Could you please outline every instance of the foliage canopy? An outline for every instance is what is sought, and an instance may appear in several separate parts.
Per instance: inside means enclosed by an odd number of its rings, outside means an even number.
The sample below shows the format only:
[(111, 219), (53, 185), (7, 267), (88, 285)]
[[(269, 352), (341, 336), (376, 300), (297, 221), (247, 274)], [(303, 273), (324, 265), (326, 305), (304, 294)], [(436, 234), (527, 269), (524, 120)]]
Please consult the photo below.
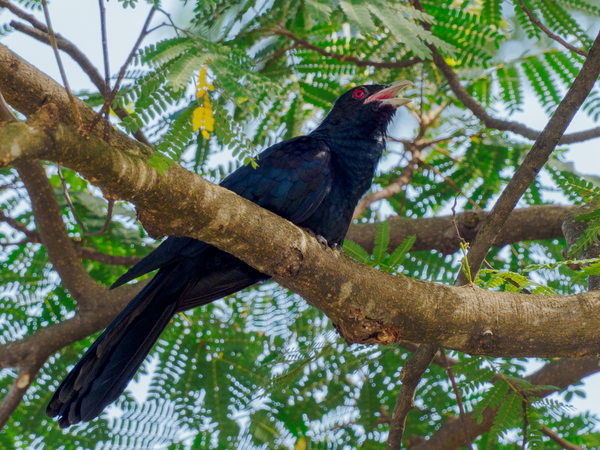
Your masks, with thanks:
[[(464, 209), (489, 209), (532, 145), (515, 134), (485, 128), (453, 95), (445, 78), (431, 62), (430, 43), (438, 49), (469, 92), (483, 107), (511, 116), (533, 97), (551, 115), (583, 64), (583, 58), (553, 42), (531, 22), (517, 1), (423, 0), (423, 12), (407, 2), (376, 0), (230, 1), (197, 0), (188, 27), (178, 27), (164, 14), (174, 36), (140, 48), (128, 70), (115, 102), (129, 111), (129, 118), (115, 122), (130, 133), (142, 129), (158, 151), (152, 164), (164, 172), (174, 161), (216, 182), (274, 142), (311, 131), (331, 106), (336, 97), (351, 86), (407, 79), (413, 81), (411, 110), (403, 109), (389, 135), (417, 135), (429, 144), (415, 152), (394, 138), (374, 182), (374, 192), (394, 182), (409, 163), (417, 163), (408, 187), (385, 200), (380, 210), (366, 209), (357, 220), (379, 223), (373, 255), (351, 241), (345, 244), (346, 253), (381, 270), (420, 279), (452, 284), (461, 266), (461, 255), (444, 255), (436, 251), (409, 251), (415, 239), (408, 239), (396, 249), (389, 249), (389, 227), (384, 218), (391, 213), (412, 218), (448, 213), (456, 198)], [(64, 432), (42, 413), (54, 389), (95, 337), (64, 348), (50, 358), (0, 436), (0, 448), (117, 448), (330, 448), (384, 448), (398, 389), (400, 369), (411, 353), (399, 345), (347, 347), (321, 312), (274, 284), (266, 284), (176, 317), (157, 345), (147, 366), (152, 378), (144, 402), (138, 403), (128, 391), (113, 409), (95, 421)], [(455, 368), (466, 410), (480, 412), (489, 404), (498, 410), (493, 427), (477, 439), (477, 448), (520, 448), (524, 416), (528, 420), (527, 441), (532, 448), (557, 448), (542, 432), (542, 425), (559, 431), (564, 438), (588, 449), (600, 445), (597, 417), (568, 408), (570, 398), (586, 394), (573, 385), (556, 400), (528, 400), (528, 393), (549, 388), (530, 385), (519, 376), (526, 370), (526, 359), (498, 359), (453, 355), (461, 360)], [(14, 229), (2, 228), (0, 319), (2, 345), (73, 316), (77, 306), (62, 285), (39, 242), (10, 245), (24, 236)], [(523, 242), (487, 254), (492, 268), (481, 272), (477, 282), (489, 289), (515, 290), (508, 278), (535, 292), (569, 294), (585, 290), (585, 281), (562, 262), (563, 239)], [(131, 205), (119, 204), (106, 234), (100, 237), (83, 236), (61, 194), (61, 184), (55, 168), (47, 166), (71, 235), (78, 245), (116, 256), (145, 256), (154, 245), (137, 222)], [(417, 407), (408, 417), (406, 437), (428, 437), (459, 412), (445, 369), (433, 364), (426, 373), (416, 396)], [(590, 0), (524, 0), (524, 4), (552, 31), (584, 50), (593, 42), (586, 28), (600, 17), (600, 8)], [(600, 178), (582, 179), (564, 160), (564, 145), (521, 200), (522, 207), (550, 203), (557, 188), (574, 203), (588, 203), (600, 198)], [(107, 205), (96, 188), (70, 171), (64, 172), (77, 213), (89, 230), (103, 227)], [(27, 195), (14, 169), (1, 170), (1, 209), (30, 230), (36, 226)], [(600, 235), (600, 215), (597, 210), (579, 219), (591, 225), (570, 252), (573, 260)], [(123, 271), (122, 267), (84, 260), (89, 275), (108, 287)], [(598, 83), (583, 108), (596, 122), (600, 116), (600, 87)], [(17, 378), (15, 370), (0, 371), (0, 389), (4, 395)], [(98, 92), (78, 92), (79, 97), (96, 108), (104, 101)], [(196, 94), (199, 71), (215, 88)], [(193, 130), (200, 97), (207, 112), (199, 120), (200, 133)], [(600, 273), (600, 263), (588, 260), (585, 275)], [(41, 1), (21, 0), (19, 6), (37, 11)], [(140, 7), (138, 0), (120, 0), (124, 7)]]

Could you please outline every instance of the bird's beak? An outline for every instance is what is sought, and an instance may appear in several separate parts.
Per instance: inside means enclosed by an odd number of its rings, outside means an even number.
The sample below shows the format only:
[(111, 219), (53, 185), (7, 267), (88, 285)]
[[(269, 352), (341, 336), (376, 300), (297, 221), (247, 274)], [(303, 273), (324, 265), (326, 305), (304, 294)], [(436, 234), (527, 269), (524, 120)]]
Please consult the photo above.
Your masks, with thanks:
[(370, 96), (365, 100), (365, 104), (374, 101), (379, 101), (383, 105), (390, 105), (396, 108), (408, 103), (412, 100), (403, 98), (396, 98), (396, 95), (402, 90), (407, 87), (412, 85), (411, 81), (403, 80), (399, 80), (394, 82), (387, 87), (380, 91)]

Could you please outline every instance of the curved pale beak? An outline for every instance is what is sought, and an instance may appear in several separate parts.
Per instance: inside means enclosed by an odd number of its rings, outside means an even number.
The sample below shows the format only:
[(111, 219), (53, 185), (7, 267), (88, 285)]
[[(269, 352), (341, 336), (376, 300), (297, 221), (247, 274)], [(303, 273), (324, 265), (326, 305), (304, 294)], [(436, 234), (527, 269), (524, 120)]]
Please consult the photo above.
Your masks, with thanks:
[(405, 80), (399, 80), (394, 82), (387, 87), (380, 91), (370, 96), (366, 99), (364, 103), (369, 103), (373, 101), (379, 101), (383, 105), (390, 105), (396, 108), (408, 103), (412, 100), (408, 99), (399, 97), (397, 99), (396, 95), (405, 88), (412, 85), (412, 82)]

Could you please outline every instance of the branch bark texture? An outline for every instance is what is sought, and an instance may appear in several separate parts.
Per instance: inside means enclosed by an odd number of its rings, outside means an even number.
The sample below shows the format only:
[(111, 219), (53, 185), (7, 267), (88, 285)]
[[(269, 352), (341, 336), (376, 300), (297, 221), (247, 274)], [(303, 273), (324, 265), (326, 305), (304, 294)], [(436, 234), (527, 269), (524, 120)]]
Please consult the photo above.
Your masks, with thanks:
[[(509, 217), (505, 225), (492, 244), (497, 247), (529, 240), (559, 239), (563, 237), (561, 228), (567, 214), (576, 208), (571, 206), (549, 205), (544, 205), (515, 209)], [(401, 217), (393, 216), (388, 219), (390, 230), (390, 238), (389, 247), (391, 251), (400, 245), (405, 238), (415, 235), (416, 240), (412, 250), (417, 251), (436, 250), (446, 255), (454, 253), (461, 249), (452, 222), (453, 217), (449, 215), (430, 218), (420, 218), (412, 219)], [(471, 210), (456, 214), (456, 223), (461, 236), (468, 242), (472, 242), (489, 214), (490, 213), (482, 210)], [(377, 227), (373, 224), (363, 224), (359, 223), (351, 226), (346, 238), (358, 244), (369, 252), (373, 251)]]

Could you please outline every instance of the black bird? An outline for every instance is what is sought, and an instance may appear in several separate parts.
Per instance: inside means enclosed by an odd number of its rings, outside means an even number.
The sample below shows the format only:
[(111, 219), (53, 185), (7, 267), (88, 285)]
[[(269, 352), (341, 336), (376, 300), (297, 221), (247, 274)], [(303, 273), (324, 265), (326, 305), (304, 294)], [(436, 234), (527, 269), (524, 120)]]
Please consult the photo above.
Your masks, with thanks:
[[(411, 82), (398, 81), (388, 85), (372, 85), (356, 87), (340, 96), (320, 126), (308, 135), (294, 138), (277, 144), (263, 151), (257, 158), (258, 168), (241, 167), (222, 181), (222, 186), (255, 203), (324, 238), (330, 246), (342, 244), (358, 201), (371, 185), (377, 164), (385, 148), (387, 128), (398, 107), (409, 101), (395, 96)], [(112, 289), (149, 272), (160, 269), (154, 277), (132, 300), (88, 350), (59, 386), (45, 412), (50, 417), (59, 416), (58, 423), (60, 427), (94, 419), (123, 392), (162, 332), (176, 313), (203, 305), (270, 278), (236, 258), (208, 244), (191, 238), (170, 237), (115, 282)]]

